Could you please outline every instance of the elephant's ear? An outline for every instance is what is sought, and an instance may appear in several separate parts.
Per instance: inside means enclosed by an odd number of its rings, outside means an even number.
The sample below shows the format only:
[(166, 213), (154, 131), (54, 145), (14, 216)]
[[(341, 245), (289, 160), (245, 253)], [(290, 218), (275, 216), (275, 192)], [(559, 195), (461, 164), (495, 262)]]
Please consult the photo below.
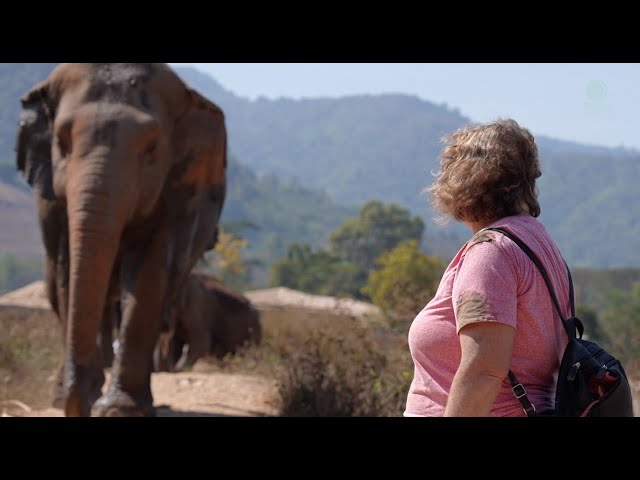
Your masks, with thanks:
[(195, 186), (198, 191), (202, 189), (209, 190), (213, 186), (219, 187), (225, 183), (225, 174), (227, 162), (227, 135), (224, 114), (220, 108), (194, 90), (187, 87), (186, 92), (187, 106), (186, 110), (177, 120), (174, 131), (174, 139), (176, 162), (180, 172), (179, 183)]
[(40, 196), (50, 200), (56, 198), (53, 192), (52, 177), (51, 150), (51, 129), (53, 117), (48, 96), (48, 86), (46, 81), (38, 84), (21, 98), (22, 108), (20, 116), (16, 139), (16, 169), (21, 172), (26, 180)]

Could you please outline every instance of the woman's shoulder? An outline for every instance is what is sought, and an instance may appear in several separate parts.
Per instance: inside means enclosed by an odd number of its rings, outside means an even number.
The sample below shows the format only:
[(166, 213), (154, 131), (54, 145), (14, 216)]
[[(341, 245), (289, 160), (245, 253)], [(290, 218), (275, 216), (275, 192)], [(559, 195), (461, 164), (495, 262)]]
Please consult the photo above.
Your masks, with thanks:
[[(499, 227), (507, 231), (521, 240), (526, 243), (529, 241), (537, 242), (544, 241), (552, 241), (551, 237), (545, 226), (539, 219), (527, 214), (523, 214), (513, 216), (505, 217), (490, 224), (485, 228)], [(512, 245), (513, 243), (510, 239), (501, 233), (496, 231), (483, 229), (475, 235), (479, 237), (479, 241), (492, 241), (497, 242), (502, 245)]]
[(488, 226), (474, 234), (466, 243), (464, 247), (464, 255), (468, 254), (469, 252), (481, 250), (483, 251), (496, 249), (501, 250), (505, 249), (510, 250), (513, 243), (506, 235), (494, 230), (489, 229), (493, 227), (499, 227), (517, 235), (516, 230), (520, 229), (513, 229), (513, 223), (509, 222), (501, 223), (497, 222)]
[[(554, 265), (563, 265), (561, 253), (557, 245), (542, 222), (536, 218), (529, 215), (517, 215), (519, 216), (506, 217), (493, 223), (485, 228), (500, 227), (516, 237), (533, 251), (545, 264)], [(482, 252), (486, 257), (488, 251), (493, 251), (494, 255), (502, 257), (503, 261), (510, 263), (517, 270), (529, 271), (533, 265), (525, 252), (508, 236), (496, 231), (483, 229), (478, 232), (468, 243), (472, 245), (486, 245), (482, 248), (474, 247), (476, 255)], [(493, 248), (487, 246), (491, 244)]]
[(470, 255), (483, 257), (484, 261), (499, 262), (505, 262), (516, 268), (522, 261), (525, 255), (518, 245), (505, 235), (489, 228), (499, 227), (520, 238), (523, 242), (537, 244), (537, 239), (548, 235), (543, 225), (534, 217), (522, 215), (507, 217), (494, 222), (476, 233), (467, 242), (464, 249), (463, 257)]

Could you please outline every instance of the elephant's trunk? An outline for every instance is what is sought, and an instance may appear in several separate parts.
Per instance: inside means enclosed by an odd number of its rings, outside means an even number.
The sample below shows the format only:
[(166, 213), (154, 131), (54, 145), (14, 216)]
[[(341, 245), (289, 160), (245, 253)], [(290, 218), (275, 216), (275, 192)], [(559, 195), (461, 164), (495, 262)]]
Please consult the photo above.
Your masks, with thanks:
[(66, 416), (88, 416), (90, 407), (88, 400), (90, 376), (90, 370), (97, 354), (96, 340), (100, 327), (107, 293), (116, 255), (119, 248), (120, 236), (124, 225), (122, 210), (127, 198), (123, 199), (118, 191), (116, 176), (105, 168), (109, 162), (105, 159), (81, 159), (83, 166), (77, 168), (73, 174), (69, 174), (66, 191), (69, 226), (69, 240), (70, 256), (68, 325), (66, 340), (66, 374), (67, 400), (65, 410)]

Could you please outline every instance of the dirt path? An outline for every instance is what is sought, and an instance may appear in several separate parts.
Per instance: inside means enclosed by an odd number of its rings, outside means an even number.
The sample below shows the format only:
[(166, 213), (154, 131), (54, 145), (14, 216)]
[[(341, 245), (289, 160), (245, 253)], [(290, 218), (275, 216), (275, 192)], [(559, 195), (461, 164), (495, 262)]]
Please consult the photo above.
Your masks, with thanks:
[[(154, 373), (152, 377), (152, 388), (158, 417), (199, 416), (276, 416), (278, 411), (277, 406), (277, 395), (274, 382), (264, 378), (237, 374), (187, 372), (189, 373)], [(54, 417), (63, 417), (62, 410), (52, 408), (33, 410), (20, 402), (10, 402), (0, 407), (3, 416)]]

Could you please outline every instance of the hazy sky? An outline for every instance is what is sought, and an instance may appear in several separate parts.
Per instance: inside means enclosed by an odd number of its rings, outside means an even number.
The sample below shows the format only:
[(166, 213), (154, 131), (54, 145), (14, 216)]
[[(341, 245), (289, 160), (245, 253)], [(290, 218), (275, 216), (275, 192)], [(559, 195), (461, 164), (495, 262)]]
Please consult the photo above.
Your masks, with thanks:
[(510, 116), (536, 133), (562, 139), (607, 146), (622, 146), (640, 149), (640, 64), (599, 64), (531, 63), (527, 64), (419, 63), (372, 64), (368, 63), (286, 63), (276, 64), (258, 63), (176, 64), (172, 65), (191, 65), (211, 75), (227, 89), (240, 96), (253, 99), (260, 96), (271, 98), (333, 97), (357, 94), (400, 93), (412, 94), (436, 103), (446, 103), (474, 121), (484, 122), (503, 116)]

